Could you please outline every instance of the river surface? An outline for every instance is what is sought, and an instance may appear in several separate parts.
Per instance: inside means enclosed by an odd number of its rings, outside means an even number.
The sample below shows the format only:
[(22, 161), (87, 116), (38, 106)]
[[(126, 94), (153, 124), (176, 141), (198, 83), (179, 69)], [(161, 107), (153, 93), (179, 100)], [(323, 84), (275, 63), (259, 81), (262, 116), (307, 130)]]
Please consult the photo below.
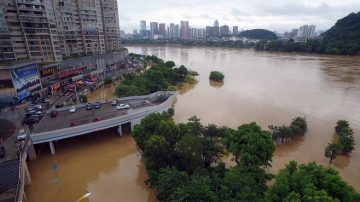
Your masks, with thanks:
[[(203, 124), (213, 123), (235, 128), (242, 124), (255, 121), (266, 130), (269, 124), (277, 125), (290, 124), (293, 117), (302, 116), (307, 118), (309, 131), (305, 136), (298, 137), (285, 144), (277, 146), (273, 159), (271, 172), (275, 173), (291, 160), (296, 160), (301, 163), (314, 161), (328, 167), (328, 162), (324, 155), (324, 150), (327, 144), (336, 138), (334, 127), (338, 119), (347, 119), (355, 131), (356, 149), (350, 156), (338, 156), (332, 165), (346, 181), (360, 191), (360, 117), (360, 57), (350, 57), (258, 52), (250, 50), (173, 46), (129, 46), (129, 52), (154, 55), (167, 60), (172, 60), (189, 68), (198, 71), (200, 75), (196, 84), (185, 84), (179, 91), (175, 105), (175, 121), (184, 122), (193, 115), (199, 116)], [(56, 154), (52, 157), (46, 144), (40, 151), (39, 160), (30, 163), (30, 171), (33, 183), (25, 189), (29, 201), (75, 201), (87, 192), (92, 194), (83, 201), (155, 201), (153, 194), (144, 182), (147, 178), (143, 163), (136, 149), (135, 144), (131, 136), (118, 137), (115, 131), (106, 131), (99, 134), (74, 138), (55, 143)], [(88, 95), (90, 101), (113, 97), (114, 86), (109, 85)], [(222, 71), (225, 76), (224, 83), (210, 82), (208, 78), (212, 70)], [(51, 166), (54, 161), (58, 165), (57, 178)], [(229, 158), (225, 162), (232, 164)]]

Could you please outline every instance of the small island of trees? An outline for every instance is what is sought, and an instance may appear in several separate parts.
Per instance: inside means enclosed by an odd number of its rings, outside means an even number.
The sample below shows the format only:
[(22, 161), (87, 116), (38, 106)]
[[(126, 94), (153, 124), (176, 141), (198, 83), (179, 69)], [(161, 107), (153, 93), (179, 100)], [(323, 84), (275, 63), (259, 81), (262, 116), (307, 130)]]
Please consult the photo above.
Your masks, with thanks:
[(218, 71), (212, 71), (210, 74), (210, 75), (209, 79), (215, 81), (219, 82), (223, 82), (224, 77), (226, 76), (222, 75), (224, 74)]

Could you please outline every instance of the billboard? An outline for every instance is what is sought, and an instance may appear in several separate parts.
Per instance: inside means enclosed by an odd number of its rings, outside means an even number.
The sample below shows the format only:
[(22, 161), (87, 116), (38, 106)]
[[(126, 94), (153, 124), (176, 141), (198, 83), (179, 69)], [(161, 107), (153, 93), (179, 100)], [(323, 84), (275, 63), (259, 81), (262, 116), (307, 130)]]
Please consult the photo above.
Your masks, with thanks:
[(57, 74), (57, 67), (55, 66), (50, 66), (52, 67), (48, 67), (44, 69), (40, 70), (40, 77), (43, 78), (53, 75)]
[(31, 90), (36, 88), (40, 86), (40, 79), (36, 66), (36, 64), (31, 64), (29, 65), (28, 65), (16, 68), (11, 71), (14, 88), (16, 89), (18, 99), (21, 100), (31, 95)]

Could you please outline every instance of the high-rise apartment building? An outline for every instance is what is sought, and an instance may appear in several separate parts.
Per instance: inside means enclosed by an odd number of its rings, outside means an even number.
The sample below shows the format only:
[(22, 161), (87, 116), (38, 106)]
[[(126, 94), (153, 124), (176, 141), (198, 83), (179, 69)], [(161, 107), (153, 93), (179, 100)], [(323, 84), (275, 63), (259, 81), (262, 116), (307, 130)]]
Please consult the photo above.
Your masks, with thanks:
[(28, 59), (34, 59), (45, 62), (57, 61), (61, 61), (62, 59), (58, 33), (57, 29), (52, 1), (38, 0), (0, 0), (0, 7), (0, 61)]
[(200, 39), (205, 38), (205, 29), (203, 29), (191, 28), (190, 31), (190, 38), (195, 39)]
[(165, 23), (159, 23), (159, 33), (157, 33), (163, 37), (167, 36), (166, 35)]
[(141, 37), (142, 36), (146, 36), (146, 29), (147, 29), (146, 25), (146, 21), (145, 20), (141, 20), (140, 23), (140, 30), (139, 28), (140, 32)]
[(180, 36), (179, 25), (175, 25), (174, 23), (170, 23), (170, 25), (167, 30), (167, 38), (172, 39), (179, 38)]
[(185, 39), (190, 38), (190, 30), (189, 21), (180, 21), (180, 38), (184, 38)]
[(92, 54), (99, 54), (119, 49), (120, 47), (120, 33), (118, 17), (117, 0), (0, 0), (0, 61), (18, 60), (25, 59), (34, 59), (38, 61), (48, 62), (61, 61), (63, 56), (78, 56)]
[(233, 29), (232, 34), (234, 35), (238, 35), (239, 33), (239, 31), (238, 26), (233, 26)]
[(111, 52), (120, 49), (120, 31), (119, 22), (118, 11), (117, 0), (101, 0), (100, 3), (101, 10), (103, 23), (103, 30), (105, 38), (105, 47), (107, 52)]
[(154, 38), (154, 35), (158, 34), (158, 23), (156, 22), (150, 22), (150, 34), (151, 38)]

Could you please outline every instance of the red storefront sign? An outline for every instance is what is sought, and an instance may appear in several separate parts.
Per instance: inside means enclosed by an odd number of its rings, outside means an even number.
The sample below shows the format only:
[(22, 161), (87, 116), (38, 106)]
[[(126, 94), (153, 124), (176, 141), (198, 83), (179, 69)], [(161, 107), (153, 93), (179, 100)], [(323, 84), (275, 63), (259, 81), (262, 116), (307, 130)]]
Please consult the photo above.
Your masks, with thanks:
[(78, 69), (68, 70), (70, 71), (59, 72), (58, 75), (60, 78), (66, 77), (72, 75), (79, 74), (83, 73), (83, 68), (76, 68)]

